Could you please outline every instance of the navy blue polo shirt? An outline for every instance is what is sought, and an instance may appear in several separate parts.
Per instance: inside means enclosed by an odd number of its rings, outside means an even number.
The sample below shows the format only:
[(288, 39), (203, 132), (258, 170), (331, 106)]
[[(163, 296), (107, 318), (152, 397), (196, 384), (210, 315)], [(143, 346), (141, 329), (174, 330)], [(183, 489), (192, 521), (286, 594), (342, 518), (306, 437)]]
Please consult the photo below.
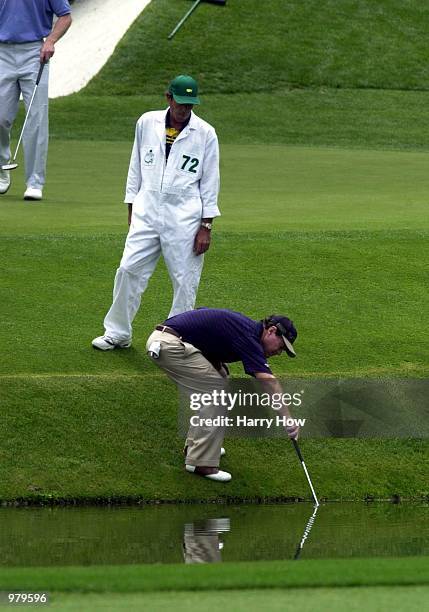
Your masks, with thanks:
[(268, 365), (261, 342), (261, 337), (263, 330), (263, 324), (253, 320), (240, 313), (224, 309), (200, 308), (171, 317), (163, 323), (178, 332), (184, 341), (191, 344), (200, 350), (207, 360), (214, 364), (242, 361), (246, 374), (253, 375), (258, 372), (272, 373)]

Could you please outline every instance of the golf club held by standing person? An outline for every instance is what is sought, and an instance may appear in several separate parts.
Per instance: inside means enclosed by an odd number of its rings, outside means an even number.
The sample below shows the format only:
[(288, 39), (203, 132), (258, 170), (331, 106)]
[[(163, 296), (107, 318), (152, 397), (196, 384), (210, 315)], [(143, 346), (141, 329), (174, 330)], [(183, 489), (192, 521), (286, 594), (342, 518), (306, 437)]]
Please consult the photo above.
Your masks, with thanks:
[[(0, 0), (0, 195), (7, 192), (11, 183), (10, 168), (17, 167), (16, 163), (11, 164), (10, 134), (18, 109), (21, 93), (27, 111), (24, 128), (21, 133), (24, 152), (26, 189), (23, 198), (27, 200), (42, 200), (45, 181), (48, 144), (48, 93), (49, 61), (54, 54), (56, 42), (65, 34), (71, 23), (71, 10), (68, 0)], [(15, 162), (18, 146), (12, 161)], [(58, 17), (54, 24), (54, 16)]]

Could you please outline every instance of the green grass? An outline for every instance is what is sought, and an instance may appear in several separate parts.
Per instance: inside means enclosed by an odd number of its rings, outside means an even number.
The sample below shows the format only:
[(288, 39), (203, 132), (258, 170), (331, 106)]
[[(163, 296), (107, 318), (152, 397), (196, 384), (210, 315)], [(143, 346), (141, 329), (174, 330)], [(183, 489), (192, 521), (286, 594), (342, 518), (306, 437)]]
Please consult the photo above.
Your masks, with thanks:
[(235, 0), (223, 8), (203, 3), (173, 41), (167, 41), (168, 32), (189, 7), (189, 0), (153, 0), (122, 40), (108, 63), (81, 93), (51, 101), (51, 136), (59, 139), (132, 140), (136, 119), (145, 111), (165, 106), (163, 94), (168, 83), (175, 74), (188, 71), (199, 79), (202, 90), (202, 105), (197, 112), (216, 127), (222, 143), (237, 144), (298, 144), (358, 148), (427, 149), (429, 140), (428, 119), (428, 80), (425, 25), (429, 8), (409, 1), (383, 0), (378, 2), (347, 0), (325, 2), (290, 0)]
[(428, 9), (409, 1), (383, 0), (375, 5), (369, 0), (360, 3), (353, 0), (329, 1), (321, 5), (314, 0), (303, 3), (296, 0), (235, 0), (223, 8), (203, 3), (173, 41), (167, 41), (168, 32), (189, 7), (189, 1), (153, 0), (129, 30), (104, 68), (81, 93), (51, 101), (51, 136), (59, 139), (132, 140), (136, 120), (143, 112), (164, 107), (163, 92), (174, 74), (189, 71), (200, 80), (203, 104), (197, 112), (215, 126), (223, 144), (301, 144), (356, 148), (428, 149), (428, 78), (424, 26)]
[(346, 609), (352, 612), (359, 612), (363, 609), (376, 612), (388, 609), (407, 612), (412, 611), (419, 612), (426, 604), (429, 593), (429, 587), (394, 587), (329, 588), (305, 589), (267, 589), (259, 590), (253, 589), (227, 592), (207, 591), (203, 593), (182, 592), (119, 595), (114, 593), (100, 594), (75, 594), (54, 593), (51, 599), (50, 609), (61, 610), (79, 611), (83, 609), (102, 610), (108, 609), (117, 611), (134, 609), (169, 610), (186, 611), (202, 607), (207, 610), (223, 612), (226, 608), (237, 612), (258, 611), (262, 609), (272, 611), (281, 611), (298, 608), (302, 612), (313, 612), (317, 600), (317, 610), (329, 612), (335, 611), (342, 612)]
[(163, 94), (171, 78), (178, 73), (189, 72), (198, 78), (202, 92), (202, 105), (197, 111), (216, 127), (222, 143), (237, 144), (299, 144), (359, 148), (428, 149), (428, 80), (425, 25), (429, 8), (409, 1), (382, 0), (375, 5), (369, 0), (330, 0), (322, 5), (314, 0), (303, 2), (296, 0), (235, 0), (223, 8), (203, 3), (172, 42), (167, 40), (168, 32), (189, 7), (189, 1), (153, 0), (129, 30), (106, 65), (81, 93), (51, 101), (51, 136), (61, 139), (132, 140), (136, 120), (145, 111), (165, 106)]
[(425, 27), (429, 10), (427, 6), (407, 0), (379, 0), (376, 5), (370, 0), (329, 0), (321, 4), (315, 0), (263, 0), (233, 0), (224, 8), (202, 4), (172, 41), (167, 41), (167, 35), (190, 6), (189, 1), (154, 0), (137, 20), (118, 46), (112, 58), (87, 88), (86, 93), (97, 95), (113, 94), (128, 95), (153, 94), (166, 86), (175, 73), (190, 73), (199, 79), (203, 93), (273, 92), (287, 85), (395, 89), (427, 89), (429, 84)]
[[(221, 200), (223, 215), (216, 224), (212, 249), (207, 259), (197, 304), (239, 309), (258, 319), (269, 311), (285, 310), (293, 314), (301, 333), (299, 342), (302, 358), (295, 361), (275, 360), (276, 372), (297, 375), (381, 374), (427, 374), (427, 332), (420, 324), (420, 313), (426, 308), (427, 296), (424, 279), (427, 256), (427, 154), (362, 152), (277, 147), (226, 147), (222, 149), (223, 185)], [(0, 374), (15, 376), (30, 374), (89, 374), (154, 372), (141, 351), (152, 326), (167, 315), (171, 298), (169, 281), (163, 265), (153, 278), (135, 326), (137, 356), (127, 352), (106, 355), (89, 350), (89, 340), (101, 327), (102, 318), (110, 302), (113, 273), (119, 261), (124, 239), (126, 208), (122, 203), (121, 176), (128, 154), (126, 145), (102, 144), (103, 158), (97, 157), (97, 144), (80, 142), (52, 146), (50, 181), (43, 205), (25, 203), (16, 197), (17, 185), (1, 201), (1, 258), (10, 263), (4, 271), (1, 299), (4, 324), (1, 330), (4, 346), (14, 333), (19, 347), (0, 364)], [(371, 336), (371, 343), (356, 341), (362, 328)], [(326, 352), (326, 337), (334, 338), (335, 350)], [(66, 150), (70, 165), (66, 168), (61, 164)], [(291, 290), (278, 292), (285, 283)]]
[[(238, 309), (257, 319), (277, 311), (284, 311), (294, 319), (300, 332), (297, 347), (299, 358), (293, 362), (280, 358), (273, 360), (273, 368), (278, 374), (303, 376), (378, 375), (427, 375), (427, 330), (421, 326), (420, 315), (427, 302), (424, 280), (424, 264), (427, 253), (427, 238), (419, 232), (310, 234), (278, 233), (275, 237), (256, 233), (218, 235), (206, 265), (197, 304)], [(10, 261), (1, 290), (3, 325), (0, 331), (3, 346), (7, 348), (7, 338), (13, 335), (17, 345), (12, 353), (8, 349), (0, 365), (0, 375), (14, 378), (29, 375), (95, 374), (134, 375), (157, 372), (144, 355), (146, 338), (155, 325), (167, 317), (172, 295), (169, 279), (163, 265), (156, 273), (134, 324), (135, 346), (132, 350), (106, 354), (90, 349), (89, 343), (95, 333), (102, 330), (102, 320), (111, 300), (112, 279), (120, 257), (122, 238), (106, 234), (98, 238), (55, 236), (32, 237), (18, 240), (12, 237), (2, 239), (0, 255)], [(273, 271), (271, 261), (278, 261), (288, 268), (287, 283), (294, 291), (277, 291), (284, 284), (285, 272), (281, 264)], [(253, 267), (257, 256), (261, 251), (265, 255), (256, 272)], [(93, 261), (103, 262), (94, 271)], [(231, 254), (229, 244), (238, 244)], [(269, 294), (266, 285), (277, 288)], [(290, 253), (285, 259), (285, 246)], [(326, 350), (327, 338), (331, 351)], [(241, 366), (233, 370), (242, 373)]]
[(84, 593), (123, 593), (165, 591), (188, 591), (203, 592), (253, 589), (337, 587), (425, 586), (429, 586), (428, 557), (406, 557), (386, 559), (374, 558), (370, 559), (364, 558), (344, 560), (332, 559), (289, 561), (263, 561), (219, 564), (182, 565), (178, 564), (72, 567), (15, 568), (0, 568), (0, 585), (2, 591), (18, 586), (22, 589), (57, 591), (80, 591)]
[[(359, 232), (426, 231), (429, 226), (427, 218), (427, 193), (429, 189), (427, 170), (429, 155), (425, 152), (411, 152), (336, 149), (325, 147), (272, 146), (254, 145), (222, 145), (221, 150), (222, 183), (220, 201), (222, 216), (216, 222), (216, 230), (259, 234), (270, 233), (275, 238), (279, 232)], [(104, 233), (115, 233), (122, 241), (126, 230), (126, 205), (121, 205), (132, 142), (53, 141), (51, 147), (44, 203), (40, 205), (22, 202), (24, 184), (21, 166), (12, 176), (13, 181), (10, 191), (0, 199), (1, 221), (0, 233), (5, 236), (72, 235), (94, 236), (95, 241)]]
[[(102, 330), (102, 319), (110, 303), (114, 270), (118, 264), (124, 242), (126, 209), (121, 201), (130, 143), (52, 142), (48, 183), (44, 203), (24, 203), (21, 199), (22, 167), (15, 173), (12, 189), (0, 200), (1, 256), (4, 266), (0, 297), (2, 317), (0, 379), (3, 416), (0, 433), (3, 476), (0, 488), (0, 498), (81, 499), (120, 497), (175, 500), (293, 497), (308, 497), (308, 487), (290, 446), (282, 440), (235, 440), (229, 443), (225, 466), (233, 471), (234, 481), (225, 489), (184, 473), (176, 429), (177, 398), (173, 387), (144, 356), (145, 341), (153, 326), (167, 315), (172, 294), (165, 268), (161, 265), (152, 280), (135, 323), (135, 343), (132, 350), (105, 354), (93, 351), (89, 341)], [(293, 316), (299, 329), (298, 360), (273, 359), (273, 370), (279, 375), (296, 377), (333, 376), (427, 377), (427, 331), (421, 322), (421, 313), (427, 310), (425, 267), (427, 259), (427, 154), (298, 147), (222, 146), (222, 218), (217, 221), (200, 288), (198, 304), (235, 308), (257, 318), (281, 309)], [(303, 441), (303, 451), (321, 497), (358, 499), (399, 494), (410, 498), (427, 494), (426, 441), (360, 441)], [(235, 365), (232, 372), (239, 376), (242, 367)]]
[(232, 609), (237, 610), (283, 610), (293, 606), (311, 612), (317, 601), (317, 609), (329, 611), (356, 610), (421, 610), (425, 605), (429, 592), (428, 558), (360, 559), (344, 561), (340, 560), (259, 562), (185, 566), (181, 565), (67, 567), (50, 568), (0, 569), (0, 586), (3, 591), (29, 589), (33, 592), (50, 591), (50, 609), (59, 610), (114, 610), (137, 609), (168, 610), (172, 608), (186, 610), (202, 607), (208, 610)]
[[(4, 471), (0, 489), (0, 499), (32, 499), (36, 501), (117, 499), (183, 501), (213, 500), (222, 501), (246, 500), (261, 501), (278, 498), (311, 498), (307, 483), (291, 445), (284, 439), (226, 439), (227, 456), (222, 462), (223, 468), (232, 471), (235, 479), (227, 486), (219, 486), (207, 480), (190, 476), (183, 470), (182, 441), (176, 434), (177, 403), (175, 391), (165, 379), (148, 376), (86, 376), (79, 377), (28, 377), (24, 379), (2, 379), (3, 415), (0, 436), (2, 446), (0, 456)], [(361, 499), (368, 497), (388, 498), (396, 494), (409, 499), (429, 494), (427, 486), (427, 442), (420, 440), (302, 440), (301, 447), (318, 494), (323, 499)]]
[[(333, 147), (420, 150), (427, 150), (429, 138), (429, 92), (337, 89), (323, 87), (314, 89), (282, 89), (272, 93), (209, 94), (203, 97), (202, 105), (197, 109), (197, 113), (215, 126), (222, 144), (277, 144), (326, 145)], [(136, 96), (87, 96), (84, 92), (51, 101), (50, 126), (51, 136), (57, 139), (111, 140), (131, 142), (138, 117), (144, 112), (166, 107), (162, 85), (158, 87), (152, 95)], [(18, 123), (14, 133), (19, 133)]]

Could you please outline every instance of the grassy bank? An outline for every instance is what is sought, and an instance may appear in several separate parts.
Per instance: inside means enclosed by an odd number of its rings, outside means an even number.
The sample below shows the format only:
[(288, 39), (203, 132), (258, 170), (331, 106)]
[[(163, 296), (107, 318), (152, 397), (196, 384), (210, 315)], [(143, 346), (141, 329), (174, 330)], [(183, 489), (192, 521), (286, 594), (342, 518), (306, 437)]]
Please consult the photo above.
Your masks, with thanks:
[[(259, 501), (294, 499), (311, 499), (309, 488), (292, 446), (286, 439), (226, 439), (227, 456), (222, 460), (222, 468), (232, 471), (234, 479), (229, 485), (221, 485), (188, 475), (183, 469), (182, 442), (176, 430), (177, 399), (173, 389), (165, 379), (143, 376), (111, 376), (62, 376), (28, 377), (23, 381), (1, 379), (2, 394), (5, 398), (1, 431), (1, 459), (4, 471), (0, 489), (0, 499), (48, 503), (67, 502), (102, 503), (108, 501), (150, 501), (158, 500), (184, 502), (204, 500), (222, 502), (246, 500)], [(371, 498), (388, 499), (395, 495), (407, 499), (428, 498), (427, 471), (428, 442), (421, 440), (303, 440), (300, 445), (317, 492), (321, 499), (356, 500)], [(129, 359), (143, 361), (143, 356), (133, 353)]]
[(329, 0), (322, 5), (315, 0), (263, 0), (235, 0), (223, 8), (203, 4), (171, 42), (166, 37), (190, 6), (188, 1), (153, 0), (120, 43), (111, 59), (86, 89), (87, 94), (104, 95), (108, 93), (123, 95), (152, 94), (168, 83), (174, 73), (189, 72), (199, 78), (204, 93), (272, 92), (286, 85), (305, 86), (326, 86), (339, 88), (428, 89), (429, 81), (426, 65), (427, 57), (425, 24), (428, 18), (429, 8), (410, 1), (379, 0), (376, 5), (370, 0)]
[(330, 1), (320, 5), (314, 0), (303, 3), (296, 0), (235, 0), (223, 8), (203, 3), (171, 42), (166, 35), (189, 7), (189, 1), (153, 0), (127, 33), (106, 65), (81, 93), (52, 101), (51, 135), (58, 139), (131, 140), (136, 120), (144, 111), (164, 106), (163, 92), (174, 74), (188, 72), (197, 77), (201, 86), (203, 104), (198, 110), (204, 118), (215, 125), (222, 143), (243, 144), (265, 143), (321, 145), (368, 148), (428, 149), (428, 75), (426, 69), (426, 37), (424, 28), (429, 8), (408, 1), (382, 0), (375, 5), (369, 0), (357, 3), (353, 0)]

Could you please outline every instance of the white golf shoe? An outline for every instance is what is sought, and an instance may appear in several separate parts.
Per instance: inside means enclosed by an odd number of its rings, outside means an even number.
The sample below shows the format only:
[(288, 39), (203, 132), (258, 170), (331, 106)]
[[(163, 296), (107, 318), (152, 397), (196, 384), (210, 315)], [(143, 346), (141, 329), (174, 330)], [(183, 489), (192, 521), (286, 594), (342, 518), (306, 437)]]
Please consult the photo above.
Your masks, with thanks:
[(29, 187), (25, 190), (24, 196), (24, 200), (38, 200), (36, 201), (42, 200), (42, 190), (37, 188)]
[(232, 475), (228, 472), (219, 470), (215, 473), (204, 474), (198, 471), (196, 466), (185, 465), (186, 472), (187, 471), (211, 480), (221, 482), (227, 482), (232, 479)]
[(92, 342), (92, 346), (97, 349), (105, 351), (110, 350), (117, 348), (129, 348), (131, 345), (131, 341), (118, 341), (106, 335), (105, 335), (94, 338)]
[(0, 170), (0, 195), (5, 194), (8, 190), (10, 186), (11, 182), (10, 177), (10, 172), (6, 170)]

